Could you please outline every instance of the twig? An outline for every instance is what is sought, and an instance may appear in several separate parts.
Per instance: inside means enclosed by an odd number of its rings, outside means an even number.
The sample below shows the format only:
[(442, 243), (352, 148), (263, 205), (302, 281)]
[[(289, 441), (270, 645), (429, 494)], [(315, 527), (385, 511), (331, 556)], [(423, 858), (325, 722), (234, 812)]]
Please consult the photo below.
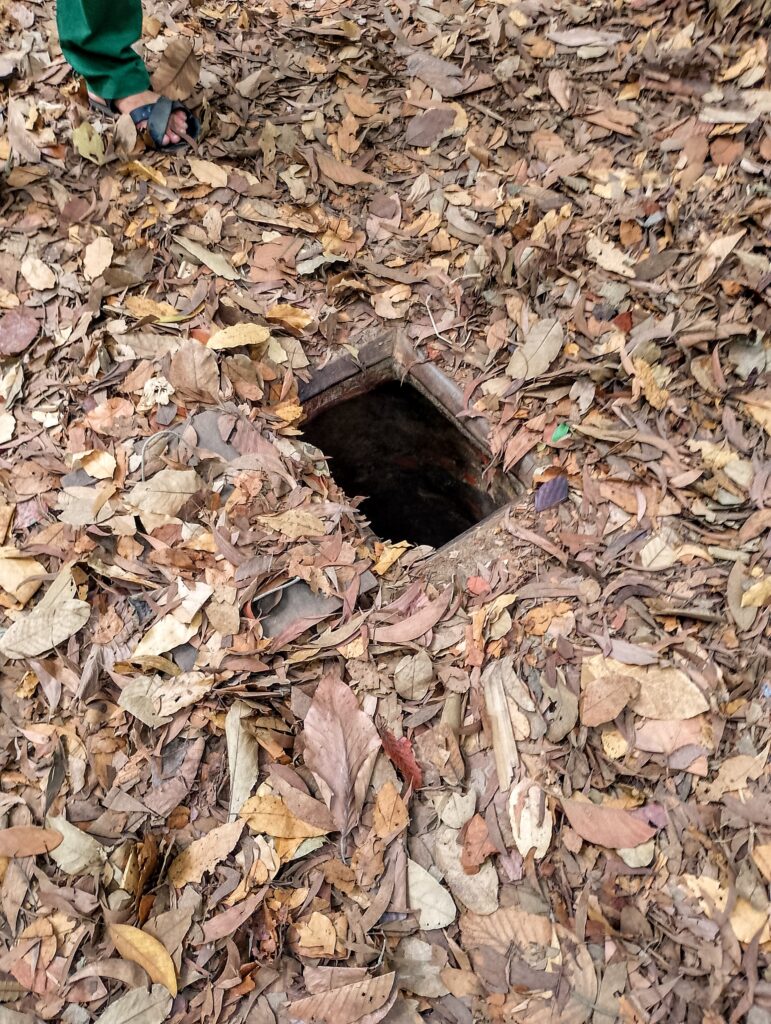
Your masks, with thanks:
[(436, 337), (447, 345), (452, 346), (452, 341), (442, 334), (439, 329), (431, 309), (426, 299), (423, 299), (423, 303), (429, 315)]

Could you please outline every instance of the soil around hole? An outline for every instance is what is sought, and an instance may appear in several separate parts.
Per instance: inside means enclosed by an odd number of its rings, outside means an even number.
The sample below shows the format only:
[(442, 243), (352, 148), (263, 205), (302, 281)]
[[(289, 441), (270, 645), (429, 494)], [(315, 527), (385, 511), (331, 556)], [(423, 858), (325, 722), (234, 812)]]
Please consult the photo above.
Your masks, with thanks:
[(460, 429), (413, 386), (390, 381), (319, 412), (303, 427), (305, 439), (328, 456), (332, 476), (350, 498), (364, 496), (361, 508), (379, 538), (441, 547), (494, 512), (509, 499), (503, 488), (487, 487), (482, 477), (490, 459), (462, 433)]

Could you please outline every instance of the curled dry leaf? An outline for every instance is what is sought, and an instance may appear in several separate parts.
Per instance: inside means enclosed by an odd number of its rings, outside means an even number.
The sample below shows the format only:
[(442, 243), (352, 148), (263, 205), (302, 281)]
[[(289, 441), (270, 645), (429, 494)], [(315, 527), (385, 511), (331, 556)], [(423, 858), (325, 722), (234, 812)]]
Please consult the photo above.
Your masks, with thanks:
[(227, 713), (225, 724), (230, 785), (229, 821), (235, 820), (251, 793), (257, 781), (258, 775), (259, 744), (248, 728), (245, 720), (250, 714), (248, 705), (242, 701), (235, 701)]
[(101, 869), (107, 858), (105, 849), (99, 842), (82, 830), (73, 825), (63, 816), (50, 816), (45, 820), (48, 828), (57, 832), (62, 836), (62, 841), (49, 853), (53, 860), (67, 875), (80, 875)]
[(515, 844), (520, 854), (525, 857), (532, 851), (535, 860), (541, 860), (548, 852), (552, 837), (553, 817), (545, 794), (537, 783), (529, 779), (524, 779), (511, 788), (508, 803), (508, 812)]
[(176, 972), (171, 958), (165, 946), (156, 938), (136, 927), (120, 924), (111, 924), (108, 929), (109, 935), (118, 953), (123, 957), (141, 966), (153, 982), (164, 986), (172, 996), (176, 996), (177, 992)]

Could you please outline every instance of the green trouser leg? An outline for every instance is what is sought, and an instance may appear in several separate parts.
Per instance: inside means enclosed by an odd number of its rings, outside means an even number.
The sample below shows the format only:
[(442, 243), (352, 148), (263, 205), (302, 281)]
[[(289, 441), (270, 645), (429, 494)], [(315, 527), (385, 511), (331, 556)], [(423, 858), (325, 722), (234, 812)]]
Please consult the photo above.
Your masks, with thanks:
[(57, 23), (62, 52), (74, 71), (85, 79), (90, 91), (106, 100), (118, 99), (150, 89), (149, 75), (143, 61), (131, 47), (140, 38), (142, 26), (141, 0), (57, 0)]

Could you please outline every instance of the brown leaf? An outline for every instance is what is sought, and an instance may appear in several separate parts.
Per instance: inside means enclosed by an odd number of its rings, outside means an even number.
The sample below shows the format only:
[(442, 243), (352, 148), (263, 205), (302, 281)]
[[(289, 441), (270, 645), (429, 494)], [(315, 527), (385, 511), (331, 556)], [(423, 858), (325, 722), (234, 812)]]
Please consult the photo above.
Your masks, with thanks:
[(636, 697), (640, 689), (640, 682), (631, 676), (622, 674), (608, 674), (595, 677), (589, 675), (585, 684), (582, 674), (582, 687), (579, 706), (582, 725), (593, 727), (614, 720), (634, 697)]
[(61, 833), (53, 829), (49, 829), (33, 826), (17, 826), (0, 830), (0, 857), (10, 858), (36, 856), (48, 853), (58, 847), (64, 841)]
[(204, 874), (213, 870), (231, 852), (238, 842), (244, 827), (244, 821), (239, 820), (215, 827), (201, 838), (194, 841), (172, 861), (168, 873), (169, 882), (177, 888), (182, 888), (190, 882), (200, 882)]
[(155, 91), (174, 100), (185, 100), (190, 96), (198, 82), (200, 68), (200, 64), (194, 53), (194, 42), (184, 37), (178, 37), (170, 42), (164, 51), (160, 62), (152, 77), (152, 84)]
[(373, 815), (373, 823), (376, 834), (387, 842), (404, 829), (409, 824), (409, 815), (405, 804), (392, 782), (388, 781), (378, 790)]
[(379, 735), (372, 721), (360, 708), (352, 690), (333, 672), (328, 672), (318, 685), (305, 720), (305, 740), (304, 761), (322, 786), (325, 798), (339, 831), (346, 835), (358, 820), (380, 743)]
[(6, 311), (0, 319), (0, 355), (14, 355), (25, 351), (38, 335), (40, 328), (40, 323), (32, 310), (22, 307)]
[(287, 1012), (291, 1018), (313, 1024), (325, 1024), (334, 1020), (334, 1024), (353, 1024), (367, 1015), (373, 1014), (387, 1003), (394, 987), (395, 973), (391, 972), (377, 977), (369, 977), (361, 981), (329, 989), (289, 1003)]
[(431, 107), (422, 113), (417, 115), (410, 120), (405, 135), (405, 142), (409, 145), (422, 148), (432, 147), (441, 140), (452, 127), (456, 116), (455, 110), (449, 106)]
[(169, 380), (181, 398), (185, 400), (199, 401), (217, 404), (220, 386), (219, 371), (215, 354), (205, 346), (193, 341), (187, 341), (181, 345), (171, 358)]
[(352, 186), (362, 184), (367, 184), (383, 186), (382, 180), (359, 169), (341, 162), (331, 155), (315, 147), (313, 151), (315, 159), (322, 174), (336, 184), (347, 186)]
[(452, 596), (452, 586), (447, 586), (443, 592), (433, 601), (428, 603), (416, 613), (392, 625), (378, 627), (375, 631), (374, 639), (378, 643), (406, 643), (418, 639), (423, 636), (438, 623), (449, 606)]
[(462, 831), (463, 843), (461, 858), (462, 867), (467, 874), (477, 874), (481, 866), (488, 857), (498, 852), (497, 848), (491, 840), (486, 822), (478, 812), (467, 822)]
[(598, 805), (574, 799), (562, 799), (562, 807), (572, 828), (587, 842), (613, 849), (634, 847), (646, 842), (654, 836), (658, 830), (655, 826), (648, 824), (639, 814), (621, 808)]

